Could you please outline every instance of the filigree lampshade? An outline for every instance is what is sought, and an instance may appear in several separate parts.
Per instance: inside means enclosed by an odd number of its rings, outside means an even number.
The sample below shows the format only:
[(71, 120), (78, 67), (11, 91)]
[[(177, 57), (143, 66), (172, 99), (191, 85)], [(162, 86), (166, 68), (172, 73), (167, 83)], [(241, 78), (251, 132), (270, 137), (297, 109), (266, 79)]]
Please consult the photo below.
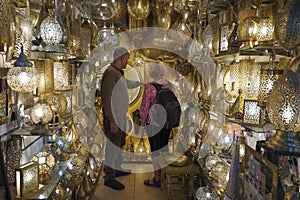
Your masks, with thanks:
[(267, 106), (266, 105), (266, 102), (269, 94), (272, 90), (274, 86), (274, 82), (278, 79), (280, 75), (282, 75), (283, 72), (284, 71), (279, 69), (278, 64), (274, 62), (271, 62), (267, 64), (262, 66), (260, 77), (260, 80), (259, 93), (257, 98), (258, 102), (258, 106), (263, 107)]
[(257, 64), (254, 59), (243, 59), (245, 60), (240, 60), (239, 75), (239, 82), (238, 84), (243, 93), (244, 97), (244, 98), (251, 99), (256, 99), (259, 91), (261, 66), (258, 62)]
[(265, 7), (260, 7), (258, 10), (259, 21), (257, 25), (257, 34), (256, 32), (257, 41), (261, 44), (272, 42), (274, 39), (274, 25), (273, 10), (273, 6), (263, 6)]
[(253, 124), (259, 124), (260, 122), (260, 109), (261, 109), (258, 105), (257, 106), (258, 102), (254, 100), (244, 100), (243, 118), (243, 122)]
[(61, 121), (61, 117), (65, 112), (67, 108), (67, 100), (66, 98), (61, 92), (57, 91), (55, 92), (50, 94), (45, 97), (46, 100), (50, 105), (53, 112), (58, 115), (58, 119), (59, 118), (57, 122), (55, 121), (52, 122), (55, 123), (60, 123)]
[(61, 26), (55, 18), (55, 17), (49, 15), (49, 16), (45, 18), (42, 22), (40, 26), (40, 31), (41, 37), (46, 44), (48, 45), (47, 50), (52, 51), (56, 51), (56, 47), (60, 42), (62, 40), (63, 34), (63, 30)]
[(48, 126), (47, 128), (47, 123), (52, 119), (53, 115), (53, 113), (50, 105), (42, 98), (41, 97), (31, 109), (30, 111), (30, 115), (31, 119), (35, 125), (35, 129), (34, 129), (30, 132), (33, 134), (45, 134), (49, 133)]
[(7, 80), (8, 84), (12, 89), (13, 90), (19, 92), (31, 92), (38, 87), (39, 81), (39, 76), (38, 71), (34, 68), (32, 67), (32, 63), (28, 60), (23, 51), (23, 47), (21, 47), (21, 52), (18, 58), (14, 63), (14, 67), (10, 68), (7, 74)]
[(272, 124), (276, 127), (277, 131), (276, 137), (269, 142), (267, 145), (274, 148), (278, 148), (290, 151), (295, 151), (300, 152), (300, 138), (299, 134), (300, 128), (299, 124), (300, 120), (300, 114), (299, 116), (300, 108), (300, 77), (294, 72), (288, 69), (276, 82), (273, 91), (269, 95), (267, 102), (267, 109), (268, 115)]
[(241, 48), (246, 48), (253, 47), (253, 44), (256, 40), (257, 27), (259, 20), (259, 18), (255, 16), (250, 16), (239, 22), (238, 29), (238, 35), (240, 42), (243, 42), (243, 46), (242, 44)]
[(21, 168), (16, 169), (16, 196), (18, 197), (22, 197), (38, 189), (39, 185), (39, 178), (38, 176), (39, 172), (38, 163), (36, 162), (31, 161), (21, 166), (19, 167)]

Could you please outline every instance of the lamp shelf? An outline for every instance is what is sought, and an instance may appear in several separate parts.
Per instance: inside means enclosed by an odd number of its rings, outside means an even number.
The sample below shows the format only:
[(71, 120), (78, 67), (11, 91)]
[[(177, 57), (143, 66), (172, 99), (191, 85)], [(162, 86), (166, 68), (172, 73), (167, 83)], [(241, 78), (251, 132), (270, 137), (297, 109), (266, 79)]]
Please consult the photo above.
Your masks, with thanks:
[(30, 60), (37, 60), (44, 59), (61, 60), (66, 60), (75, 58), (76, 57), (69, 52), (58, 52), (42, 51), (31, 51), (30, 58)]
[[(237, 61), (245, 59), (253, 59), (257, 61), (255, 62), (269, 62), (270, 60), (270, 56), (272, 56), (272, 54), (267, 52), (271, 51), (270, 49), (265, 47), (260, 47), (263, 49), (257, 50), (255, 49), (257, 48), (247, 49), (243, 50), (238, 53), (226, 54), (219, 54), (214, 56), (214, 58), (218, 63), (222, 62), (226, 62), (230, 63), (234, 61)], [(274, 61), (279, 61), (279, 59), (283, 57), (288, 57), (285, 55), (276, 54)]]
[(264, 133), (268, 131), (269, 130), (274, 130), (276, 129), (273, 124), (269, 123), (266, 123), (262, 125), (260, 124), (254, 124), (246, 123), (241, 120), (239, 120), (231, 118), (227, 118), (227, 121), (233, 123), (238, 124), (242, 126), (247, 130), (247, 129), (253, 131), (257, 133)]
[[(51, 178), (43, 183), (42, 182), (43, 187), (42, 187), (37, 191), (28, 195), (28, 196), (23, 197), (23, 199), (49, 199), (49, 198), (55, 187), (59, 182), (62, 176), (66, 170), (70, 162), (76, 157), (76, 153), (73, 153), (67, 161), (61, 162), (57, 165), (55, 169), (53, 169), (50, 175), (51, 175)], [(79, 146), (78, 150), (80, 148)]]

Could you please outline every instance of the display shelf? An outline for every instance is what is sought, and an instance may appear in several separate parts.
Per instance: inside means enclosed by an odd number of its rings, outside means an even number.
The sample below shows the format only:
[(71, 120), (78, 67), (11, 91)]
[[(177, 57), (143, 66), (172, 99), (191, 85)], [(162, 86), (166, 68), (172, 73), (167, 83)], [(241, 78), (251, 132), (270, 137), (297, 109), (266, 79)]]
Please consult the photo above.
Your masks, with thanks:
[(269, 123), (263, 124), (264, 125), (256, 124), (251, 124), (243, 122), (243, 121), (231, 118), (227, 118), (227, 121), (233, 123), (238, 124), (245, 128), (247, 132), (247, 130), (253, 131), (257, 133), (265, 133), (270, 130), (274, 130), (276, 129), (273, 124)]

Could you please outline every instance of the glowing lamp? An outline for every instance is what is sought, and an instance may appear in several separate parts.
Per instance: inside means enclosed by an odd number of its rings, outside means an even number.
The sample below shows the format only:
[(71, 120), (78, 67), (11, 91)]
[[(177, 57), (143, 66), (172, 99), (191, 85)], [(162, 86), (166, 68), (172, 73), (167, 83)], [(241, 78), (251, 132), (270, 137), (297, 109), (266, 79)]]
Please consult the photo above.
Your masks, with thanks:
[(300, 120), (300, 78), (298, 74), (288, 69), (275, 83), (274, 89), (269, 95), (267, 102), (267, 110), (269, 118), (271, 122), (276, 128), (277, 132), (275, 137), (270, 140), (267, 145), (272, 148), (278, 149), (291, 152), (300, 152), (300, 136), (299, 134), (300, 128), (299, 124)]
[(32, 63), (28, 60), (25, 54), (24, 55), (23, 47), (21, 47), (21, 52), (18, 58), (14, 63), (14, 67), (10, 68), (7, 74), (7, 81), (8, 85), (12, 88), (12, 90), (19, 92), (31, 92), (38, 87), (39, 80), (39, 76), (38, 71), (34, 68), (32, 67)]
[(30, 132), (33, 134), (46, 134), (50, 132), (47, 126), (47, 123), (52, 119), (53, 115), (53, 113), (50, 105), (42, 98), (41, 97), (31, 109), (30, 111), (30, 115), (31, 119), (35, 125), (35, 128)]
[(38, 168), (38, 163), (32, 161), (20, 166), (20, 168), (16, 169), (16, 196), (18, 197), (22, 197), (38, 189), (39, 185), (39, 181), (38, 174), (39, 173)]

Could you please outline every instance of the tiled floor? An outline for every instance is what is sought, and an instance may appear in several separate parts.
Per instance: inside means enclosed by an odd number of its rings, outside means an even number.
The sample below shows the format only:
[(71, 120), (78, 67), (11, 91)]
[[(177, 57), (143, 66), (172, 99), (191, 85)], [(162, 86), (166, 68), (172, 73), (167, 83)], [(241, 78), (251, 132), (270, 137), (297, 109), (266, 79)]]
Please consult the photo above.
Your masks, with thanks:
[(145, 186), (143, 183), (145, 179), (153, 177), (152, 166), (151, 164), (125, 164), (122, 168), (129, 168), (134, 172), (128, 176), (120, 177), (116, 179), (125, 185), (125, 189), (120, 191), (114, 190), (108, 187), (104, 186), (103, 181), (103, 173), (96, 184), (94, 192), (90, 200), (167, 200), (167, 196), (165, 194), (161, 189), (152, 187)]

